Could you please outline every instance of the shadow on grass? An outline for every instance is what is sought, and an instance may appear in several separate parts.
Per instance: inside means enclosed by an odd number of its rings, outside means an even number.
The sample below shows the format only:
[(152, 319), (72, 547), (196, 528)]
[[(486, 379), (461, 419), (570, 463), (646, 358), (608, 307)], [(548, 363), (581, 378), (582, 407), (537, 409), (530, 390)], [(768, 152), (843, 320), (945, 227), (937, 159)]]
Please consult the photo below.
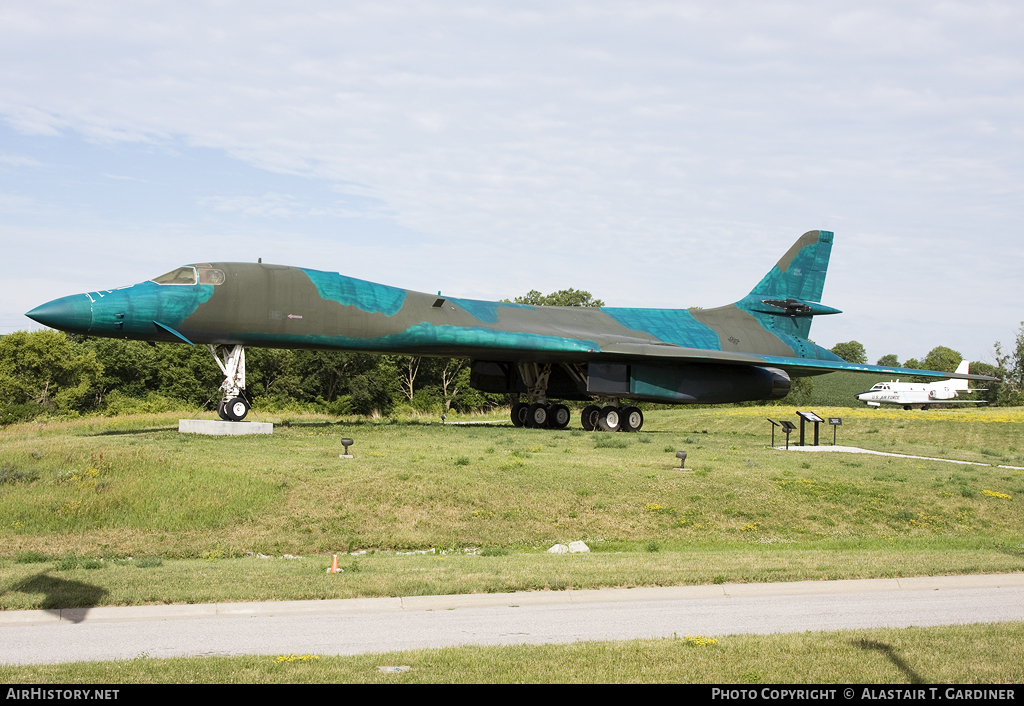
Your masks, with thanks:
[[(399, 427), (408, 426), (437, 427), (459, 427), (472, 425), (468, 423), (454, 423), (442, 424), (441, 419), (390, 419), (382, 421), (378, 420), (330, 421), (297, 421), (286, 418), (276, 424), (276, 426), (298, 428), (328, 428), (337, 427), (341, 429), (351, 427), (382, 427), (395, 426)], [(506, 426), (512, 427), (511, 421)]]
[[(298, 421), (286, 418), (280, 421), (275, 423), (275, 426), (286, 428), (307, 428), (311, 429), (355, 427), (370, 426), (376, 423), (366, 420), (358, 420), (350, 422), (344, 421)], [(382, 423), (378, 422), (375, 424), (379, 425)]]
[(995, 548), (996, 551), (1007, 555), (1020, 558), (1024, 558), (1024, 549), (1008, 546), (1001, 544), (997, 544)]
[(866, 651), (871, 650), (882, 653), (887, 659), (909, 679), (910, 683), (915, 684), (925, 683), (925, 680), (919, 675), (901, 658), (897, 654), (893, 647), (885, 643), (862, 639), (863, 640), (852, 641), (852, 645)]
[[(350, 427), (408, 426), (443, 426), (439, 420), (393, 420), (383, 421), (366, 420), (344, 421), (301, 421), (285, 418), (274, 425), (283, 428), (312, 429), (329, 429), (336, 428), (340, 431)], [(126, 430), (109, 430), (90, 433), (85, 436), (104, 436), (137, 435), (164, 432), (178, 432), (178, 427), (154, 427), (150, 428)]]
[[(88, 608), (98, 605), (99, 601), (109, 592), (104, 588), (86, 583), (54, 577), (42, 572), (18, 582), (9, 588), (8, 592), (20, 592), (34, 594), (45, 594), (39, 606), (44, 610), (77, 623), (83, 621)], [(85, 610), (75, 611), (61, 615), (61, 609), (78, 608)]]
[(132, 430), (109, 430), (86, 435), (89, 436), (101, 436), (124, 435), (130, 435), (145, 434), (170, 431), (178, 431), (177, 427), (159, 427), (157, 428), (152, 428)]

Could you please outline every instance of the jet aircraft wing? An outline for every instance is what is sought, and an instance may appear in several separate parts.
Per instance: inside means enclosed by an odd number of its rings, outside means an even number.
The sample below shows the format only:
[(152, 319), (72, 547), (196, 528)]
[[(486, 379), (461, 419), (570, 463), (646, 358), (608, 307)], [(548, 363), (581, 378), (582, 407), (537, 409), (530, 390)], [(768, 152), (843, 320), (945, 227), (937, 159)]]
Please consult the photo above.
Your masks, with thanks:
[(658, 359), (663, 362), (710, 363), (745, 365), (772, 366), (798, 376), (818, 375), (833, 372), (857, 372), (904, 376), (918, 376), (945, 379), (959, 379), (993, 381), (998, 378), (977, 374), (953, 373), (940, 371), (851, 363), (843, 361), (819, 360), (781, 356), (774, 356), (684, 347), (656, 340), (645, 340), (623, 337), (607, 342), (600, 348), (603, 353), (624, 357), (640, 359)]
[(998, 381), (994, 377), (976, 374), (954, 373), (930, 370), (912, 369), (896, 367), (849, 363), (836, 361), (816, 360), (770, 356), (763, 356), (764, 363), (778, 367), (788, 372), (792, 372), (801, 375), (812, 375), (843, 371), (905, 376), (919, 376), (946, 379), (958, 379), (992, 381)]

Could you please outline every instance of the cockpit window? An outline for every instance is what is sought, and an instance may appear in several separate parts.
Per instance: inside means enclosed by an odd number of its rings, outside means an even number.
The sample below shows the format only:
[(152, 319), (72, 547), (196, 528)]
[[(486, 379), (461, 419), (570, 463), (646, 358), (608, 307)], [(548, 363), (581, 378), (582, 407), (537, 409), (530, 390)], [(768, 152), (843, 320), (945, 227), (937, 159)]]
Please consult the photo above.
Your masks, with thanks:
[(204, 284), (215, 285), (223, 284), (226, 278), (224, 271), (207, 265), (200, 265), (196, 266), (183, 266), (151, 280), (158, 284), (187, 285)]
[(197, 284), (197, 276), (195, 267), (184, 266), (152, 279), (152, 281), (158, 284), (193, 285)]
[(198, 266), (198, 275), (199, 283), (202, 284), (219, 285), (224, 283), (225, 279), (225, 274), (222, 270), (209, 267)]

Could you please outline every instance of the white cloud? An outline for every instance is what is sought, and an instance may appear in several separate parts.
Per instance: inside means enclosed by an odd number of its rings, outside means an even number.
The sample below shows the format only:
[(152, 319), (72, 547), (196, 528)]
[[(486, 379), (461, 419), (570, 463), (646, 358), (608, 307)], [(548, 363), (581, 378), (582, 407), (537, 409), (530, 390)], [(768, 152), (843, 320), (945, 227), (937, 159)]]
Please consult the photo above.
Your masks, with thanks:
[[(311, 217), (387, 219), (435, 246), (390, 281), (411, 286), (439, 275), (485, 297), (581, 285), (616, 305), (721, 304), (745, 292), (801, 232), (829, 223), (838, 233), (828, 295), (841, 294), (852, 319), (860, 302), (873, 311), (913, 290), (898, 277), (843, 275), (843, 268), (866, 273), (885, 253), (904, 252), (911, 270), (927, 272), (924, 311), (934, 311), (924, 336), (958, 335), (935, 329), (951, 316), (994, 323), (1004, 301), (1020, 299), (1022, 275), (1002, 263), (1021, 261), (1022, 111), (1024, 8), (1011, 2), (716, 3), (317, 3), (294, 6), (265, 2), (193, 4), (9, 2), (0, 11), (0, 115), (26, 135), (82, 135), (103, 145), (188, 145), (222, 151), (259, 169), (307, 176), (336, 185), (337, 204), (290, 193), (226, 186), (203, 198), (201, 212), (276, 220), (300, 234)], [(377, 239), (367, 265), (385, 276), (389, 238)], [(989, 304), (984, 314), (962, 303), (956, 291), (973, 290)], [(352, 255), (346, 223), (336, 250)], [(964, 273), (964, 260), (990, 276)], [(911, 333), (896, 331), (909, 348)]]
[(33, 158), (16, 155), (6, 155), (0, 154), (0, 169), (4, 166), (15, 167), (40, 167), (44, 164)]

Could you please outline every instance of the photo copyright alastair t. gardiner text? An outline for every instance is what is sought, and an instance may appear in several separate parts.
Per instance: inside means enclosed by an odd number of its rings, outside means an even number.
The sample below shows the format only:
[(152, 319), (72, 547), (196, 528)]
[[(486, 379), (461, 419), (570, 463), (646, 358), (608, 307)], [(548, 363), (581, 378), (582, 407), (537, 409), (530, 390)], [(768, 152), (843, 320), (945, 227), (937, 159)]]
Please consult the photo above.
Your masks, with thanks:
[(980, 702), (1016, 701), (1017, 690), (1015, 686), (998, 687), (965, 686), (907, 687), (877, 686), (789, 687), (774, 686), (755, 688), (710, 687), (711, 700), (749, 701), (760, 700), (769, 701), (784, 700), (817, 701), (837, 700), (848, 701), (928, 701), (940, 700)]

